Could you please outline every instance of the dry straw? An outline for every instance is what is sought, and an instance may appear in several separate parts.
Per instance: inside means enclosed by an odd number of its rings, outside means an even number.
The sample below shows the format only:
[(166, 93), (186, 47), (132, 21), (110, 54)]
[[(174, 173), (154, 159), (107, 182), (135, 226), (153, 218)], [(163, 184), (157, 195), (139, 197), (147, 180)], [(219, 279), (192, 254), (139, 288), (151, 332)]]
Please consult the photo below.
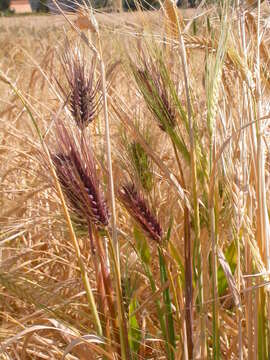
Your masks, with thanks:
[[(242, 8), (211, 6), (189, 21), (190, 11), (178, 10), (173, 2), (165, 0), (161, 11), (95, 15), (92, 9), (84, 12), (74, 24), (72, 16), (63, 13), (73, 32), (66, 32), (69, 41), (68, 50), (60, 62), (51, 44), (66, 42), (61, 29), (50, 30), (45, 17), (41, 17), (47, 24), (41, 31), (29, 31), (28, 22), (21, 26), (19, 36), (25, 50), (21, 51), (12, 39), (0, 32), (0, 55), (4, 54), (1, 64), (1, 127), (0, 146), (1, 238), (0, 303), (3, 355), (10, 358), (63, 358), (86, 359), (98, 356), (110, 359), (145, 359), (149, 358), (180, 359), (269, 359), (269, 343), (268, 202), (269, 182), (269, 83), (267, 74), (269, 31), (265, 19), (266, 8), (260, 3), (253, 13), (242, 12)], [(110, 64), (115, 61), (118, 65), (114, 80), (108, 82)], [(32, 61), (34, 67), (24, 66), (24, 58)], [(118, 130), (120, 121), (125, 144)], [(52, 78), (57, 78), (59, 88), (55, 88)], [(31, 117), (32, 125), (25, 121), (26, 115)], [(40, 167), (46, 159), (46, 172)], [(7, 84), (15, 94), (9, 94)], [(114, 182), (117, 190), (114, 197)]]

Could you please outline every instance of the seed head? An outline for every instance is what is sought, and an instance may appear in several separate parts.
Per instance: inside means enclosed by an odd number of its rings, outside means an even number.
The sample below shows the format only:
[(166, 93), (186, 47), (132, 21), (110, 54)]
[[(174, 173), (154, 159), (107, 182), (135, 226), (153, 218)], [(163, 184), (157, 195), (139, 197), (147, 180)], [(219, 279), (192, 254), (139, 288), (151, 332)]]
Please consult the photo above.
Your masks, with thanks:
[(130, 143), (129, 147), (129, 151), (131, 159), (140, 182), (142, 186), (147, 192), (151, 191), (151, 190), (153, 186), (153, 175), (151, 169), (151, 162), (148, 155), (140, 144), (139, 142), (134, 141)]
[(86, 146), (85, 140), (82, 141), (82, 149), (79, 150), (72, 136), (68, 130), (62, 126), (58, 130), (60, 152), (51, 156), (55, 167), (58, 178), (65, 194), (70, 204), (72, 209), (78, 217), (92, 222), (99, 227), (104, 227), (108, 225), (109, 217), (109, 213), (97, 175), (95, 162), (92, 155), (90, 147)]
[(78, 52), (73, 51), (68, 47), (62, 59), (62, 65), (68, 84), (68, 93), (66, 94), (70, 111), (78, 127), (83, 130), (94, 120), (100, 111), (102, 98), (99, 92), (101, 81), (99, 77), (95, 83), (94, 79), (96, 58), (93, 58), (90, 66), (86, 66), (85, 58)]
[(127, 184), (122, 187), (121, 194), (121, 198), (126, 208), (129, 212), (142, 228), (147, 235), (152, 239), (158, 242), (160, 242), (162, 238), (162, 230), (160, 225), (154, 215), (152, 215), (145, 200), (138, 192), (133, 184)]
[(166, 131), (168, 127), (174, 128), (176, 125), (176, 113), (175, 108), (172, 104), (170, 94), (168, 89), (169, 87), (164, 76), (160, 70), (157, 65), (152, 62), (149, 65), (146, 60), (143, 60), (142, 69), (139, 68), (134, 65), (131, 65), (135, 79), (140, 90), (149, 109), (155, 117), (161, 130)]

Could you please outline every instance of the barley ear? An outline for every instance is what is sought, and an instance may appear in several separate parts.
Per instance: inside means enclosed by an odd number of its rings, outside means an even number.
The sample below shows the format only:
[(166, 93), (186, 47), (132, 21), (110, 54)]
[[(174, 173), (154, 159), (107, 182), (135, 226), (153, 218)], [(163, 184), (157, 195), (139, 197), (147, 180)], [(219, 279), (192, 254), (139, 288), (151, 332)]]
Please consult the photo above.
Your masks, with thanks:
[(183, 29), (183, 21), (182, 16), (179, 16), (177, 10), (175, 2), (172, 0), (165, 0), (163, 6), (164, 6), (165, 18), (165, 25), (168, 39), (177, 40), (179, 36), (180, 32), (180, 24)]

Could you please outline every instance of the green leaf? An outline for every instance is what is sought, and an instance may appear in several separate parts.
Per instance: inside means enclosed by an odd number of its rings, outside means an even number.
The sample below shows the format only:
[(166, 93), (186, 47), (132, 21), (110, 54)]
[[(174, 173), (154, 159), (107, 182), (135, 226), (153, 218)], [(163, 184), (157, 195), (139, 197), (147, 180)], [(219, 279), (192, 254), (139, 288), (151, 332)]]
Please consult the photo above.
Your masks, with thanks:
[[(146, 240), (144, 236), (140, 230), (136, 227), (134, 227), (134, 237), (136, 241), (136, 249), (140, 256), (145, 272), (150, 284), (153, 295), (157, 291), (157, 287), (150, 266), (151, 265), (150, 260), (150, 253), (148, 245)], [(160, 327), (165, 344), (166, 351), (168, 360), (172, 360), (175, 358), (170, 354), (174, 354), (171, 349), (169, 345), (168, 334), (166, 324), (166, 314), (164, 314), (163, 310), (160, 303), (160, 299), (156, 299), (155, 301), (157, 308), (157, 312), (160, 324)]]
[(129, 312), (128, 331), (128, 335), (129, 343), (132, 353), (132, 357), (133, 359), (137, 359), (137, 354), (139, 350), (140, 346), (141, 337), (141, 333), (138, 322), (135, 315), (132, 315), (135, 311), (138, 306), (138, 304), (135, 298), (131, 300), (129, 307)]
[(171, 233), (173, 225), (173, 218), (171, 215), (169, 225), (166, 237), (167, 242), (169, 242), (171, 235)]
[(150, 263), (150, 259), (151, 257), (150, 252), (147, 241), (143, 233), (135, 226), (134, 227), (134, 237), (136, 241), (136, 244), (137, 250), (139, 253), (143, 262), (148, 265)]
[[(168, 286), (163, 292), (163, 300), (165, 305), (166, 311), (165, 316), (166, 320), (167, 336), (167, 340), (169, 343), (169, 358), (170, 360), (174, 360), (174, 350), (176, 345), (175, 342), (175, 338), (174, 323), (172, 311), (172, 304), (169, 290)], [(164, 285), (168, 280), (168, 279), (165, 260), (161, 250), (159, 247), (159, 255), (160, 271), (161, 285)]]
[[(226, 260), (228, 263), (231, 269), (232, 274), (234, 274), (237, 264), (237, 249), (234, 240), (226, 250), (225, 255)], [(219, 296), (223, 296), (225, 292), (228, 287), (228, 283), (225, 275), (221, 266), (219, 264), (218, 271), (218, 290)]]

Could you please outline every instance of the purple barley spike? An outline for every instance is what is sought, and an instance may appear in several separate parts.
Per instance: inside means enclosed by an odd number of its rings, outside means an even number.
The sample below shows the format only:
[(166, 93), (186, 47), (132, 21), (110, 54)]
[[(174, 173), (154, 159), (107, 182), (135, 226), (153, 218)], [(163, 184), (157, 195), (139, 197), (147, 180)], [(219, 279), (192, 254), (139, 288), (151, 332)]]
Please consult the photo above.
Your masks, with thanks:
[(60, 150), (58, 154), (52, 155), (52, 159), (55, 167), (58, 178), (65, 194), (72, 208), (78, 217), (90, 221), (100, 228), (107, 226), (109, 221), (109, 214), (107, 206), (96, 171), (96, 166), (91, 152), (91, 148), (86, 146), (85, 142), (83, 140), (83, 150), (80, 151), (77, 146), (70, 131), (67, 130), (63, 125), (57, 128), (58, 134), (58, 139)]
[(125, 206), (129, 212), (141, 227), (148, 236), (150, 238), (158, 242), (160, 242), (162, 238), (162, 230), (160, 225), (155, 216), (151, 213), (145, 200), (138, 192), (135, 188), (134, 184), (127, 184), (122, 187), (121, 194), (121, 198)]
[(70, 111), (76, 123), (80, 130), (84, 130), (97, 116), (101, 108), (102, 97), (99, 92), (100, 84), (100, 79), (95, 84), (94, 78), (96, 58), (93, 58), (91, 65), (87, 67), (85, 65), (85, 59), (78, 52), (76, 53), (68, 44), (65, 54), (62, 59), (62, 65), (68, 84), (68, 95), (65, 92), (64, 95), (68, 97), (68, 103)]

